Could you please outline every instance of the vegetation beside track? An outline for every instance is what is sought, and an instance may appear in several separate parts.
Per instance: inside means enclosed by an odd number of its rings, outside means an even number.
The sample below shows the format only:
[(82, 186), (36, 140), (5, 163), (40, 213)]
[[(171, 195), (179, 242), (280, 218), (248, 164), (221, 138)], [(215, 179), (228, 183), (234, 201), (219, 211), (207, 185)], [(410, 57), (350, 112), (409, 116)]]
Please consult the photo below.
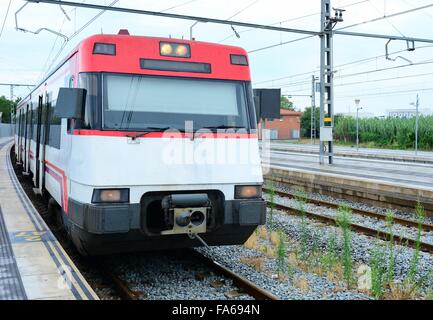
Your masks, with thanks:
[[(415, 118), (405, 119), (407, 118), (364, 118), (359, 120), (359, 133), (360, 147), (379, 148), (411, 150), (415, 148)], [(334, 127), (335, 142), (336, 144), (348, 146), (356, 144), (356, 119), (351, 117), (336, 115)], [(418, 146), (420, 150), (433, 151), (433, 116), (419, 116)], [(311, 111), (308, 107), (301, 117), (301, 131), (302, 137), (309, 138), (311, 125)], [(316, 115), (317, 122), (318, 120), (320, 115)], [(316, 123), (316, 128), (321, 127)]]
[[(274, 257), (278, 261), (280, 278), (291, 277), (295, 268), (323, 276), (340, 284), (343, 290), (352, 290), (364, 292), (374, 299), (433, 299), (433, 288), (426, 288), (426, 284), (433, 281), (433, 269), (422, 275), (419, 271), (421, 237), (425, 216), (425, 212), (419, 203), (416, 208), (417, 234), (415, 245), (409, 260), (410, 265), (403, 278), (396, 279), (393, 268), (396, 264), (396, 253), (394, 228), (395, 220), (392, 211), (387, 211), (387, 229), (389, 236), (385, 241), (373, 240), (368, 262), (363, 264), (356, 262), (352, 255), (353, 248), (351, 240), (353, 231), (350, 224), (352, 213), (350, 208), (342, 205), (338, 210), (338, 228), (329, 238), (325, 249), (317, 245), (319, 239), (313, 239), (317, 236), (306, 223), (305, 205), (308, 200), (303, 192), (299, 191), (296, 196), (297, 208), (300, 216), (298, 229), (300, 233), (298, 240), (288, 239), (283, 230), (268, 225), (258, 230), (245, 245), (251, 248), (256, 247), (257, 238), (270, 239), (270, 247), (257, 247), (256, 249)], [(269, 193), (268, 201), (270, 208), (275, 208), (277, 203), (273, 204), (275, 191)], [(266, 189), (271, 190), (275, 188), (271, 183)]]

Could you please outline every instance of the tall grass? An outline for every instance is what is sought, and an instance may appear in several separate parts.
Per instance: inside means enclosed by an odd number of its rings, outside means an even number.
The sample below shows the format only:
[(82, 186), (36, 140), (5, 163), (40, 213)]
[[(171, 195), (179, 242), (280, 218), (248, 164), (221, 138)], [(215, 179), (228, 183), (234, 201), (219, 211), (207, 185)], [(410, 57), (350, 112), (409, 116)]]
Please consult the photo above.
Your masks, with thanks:
[(419, 258), (420, 254), (420, 248), (422, 232), (422, 226), (425, 221), (425, 217), (426, 217), (425, 211), (421, 203), (418, 201), (416, 205), (415, 211), (416, 213), (416, 218), (418, 226), (417, 233), (415, 241), (415, 249), (413, 253), (409, 270), (407, 277), (407, 281), (410, 283), (414, 283), (415, 282), (415, 278), (418, 271)]
[(328, 239), (326, 250), (322, 257), (321, 258), (321, 262), (327, 271), (331, 271), (337, 264), (338, 263), (337, 244), (336, 234), (332, 233)]
[(285, 273), (287, 271), (286, 268), (287, 253), (285, 233), (279, 229), (278, 234), (278, 239), (276, 251), (277, 261), (277, 265), (278, 273), (281, 274)]
[[(368, 143), (374, 146), (393, 148), (408, 149), (414, 148), (415, 138), (415, 119), (385, 118), (386, 119), (373, 118), (359, 119), (359, 137), (361, 143)], [(340, 141), (356, 143), (356, 119), (352, 117), (337, 116), (336, 118), (335, 131), (335, 138)], [(419, 120), (419, 149), (433, 150), (433, 116), (421, 116)]]
[(388, 249), (388, 269), (387, 280), (390, 287), (394, 279), (394, 267), (395, 263), (394, 248), (394, 215), (392, 211), (388, 210), (386, 213), (386, 225), (388, 230), (387, 230), (389, 234)]
[(385, 289), (386, 275), (386, 265), (385, 250), (378, 245), (375, 245), (371, 252), (370, 257), (371, 279), (371, 294), (374, 298), (378, 299), (382, 297)]

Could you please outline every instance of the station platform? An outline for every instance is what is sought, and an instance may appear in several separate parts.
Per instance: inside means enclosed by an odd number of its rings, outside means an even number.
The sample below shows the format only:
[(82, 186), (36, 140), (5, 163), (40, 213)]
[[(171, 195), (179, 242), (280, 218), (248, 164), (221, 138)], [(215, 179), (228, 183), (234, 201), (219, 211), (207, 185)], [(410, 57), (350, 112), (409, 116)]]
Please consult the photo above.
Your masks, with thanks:
[[(272, 149), (270, 153), (270, 162), (263, 159), (265, 167), (265, 173), (267, 177), (275, 177), (283, 182), (304, 187), (305, 189), (332, 195), (339, 194), (345, 199), (360, 198), (368, 200), (374, 205), (381, 204), (387, 204), (391, 207), (414, 208), (418, 200), (423, 204), (430, 215), (433, 213), (433, 164), (400, 162), (391, 160), (334, 157), (334, 165), (320, 165), (318, 155), (276, 150)], [(270, 166), (270, 170), (266, 169)]]
[(98, 297), (80, 273), (49, 229), (23, 190), (14, 173), (10, 159), (10, 150), (13, 143), (11, 138), (0, 138), (0, 300), (89, 300), (98, 299)]
[[(357, 149), (353, 147), (339, 146), (334, 146), (334, 156), (338, 157), (351, 158), (376, 159), (396, 161), (399, 162), (412, 162), (429, 164), (433, 164), (433, 152), (421, 151), (416, 152), (414, 151), (386, 149), (362, 148)], [(280, 151), (301, 153), (308, 154), (319, 154), (319, 144), (299, 144), (284, 142), (285, 141), (277, 142), (275, 141), (270, 144), (271, 149), (275, 151)]]

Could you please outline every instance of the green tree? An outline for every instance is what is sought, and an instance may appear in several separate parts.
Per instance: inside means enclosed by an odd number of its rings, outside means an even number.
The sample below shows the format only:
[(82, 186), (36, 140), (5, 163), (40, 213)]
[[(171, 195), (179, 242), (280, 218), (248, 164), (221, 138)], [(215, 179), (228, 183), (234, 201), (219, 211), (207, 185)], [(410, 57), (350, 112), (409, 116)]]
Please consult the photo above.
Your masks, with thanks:
[[(311, 115), (312, 109), (311, 107), (307, 107), (303, 113), (302, 113), (300, 121), (301, 121), (301, 135), (304, 137), (310, 137), (311, 135)], [(319, 137), (320, 119), (320, 109), (316, 107), (315, 111), (316, 115), (315, 114), (316, 130), (316, 137)]]
[(0, 109), (1, 119), (0, 123), (10, 123), (11, 121), (11, 110), (14, 103), (3, 96), (1, 96), (0, 99)]
[(295, 109), (293, 103), (287, 97), (283, 96), (281, 96), (280, 105), (281, 108), (284, 109), (290, 110), (294, 111)]

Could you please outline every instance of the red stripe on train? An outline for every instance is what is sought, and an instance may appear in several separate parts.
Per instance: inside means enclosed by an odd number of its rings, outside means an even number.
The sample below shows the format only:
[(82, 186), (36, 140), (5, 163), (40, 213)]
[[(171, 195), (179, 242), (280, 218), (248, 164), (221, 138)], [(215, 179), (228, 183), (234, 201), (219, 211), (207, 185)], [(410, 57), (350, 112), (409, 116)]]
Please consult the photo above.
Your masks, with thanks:
[[(140, 135), (144, 135), (137, 138), (190, 138), (190, 134), (181, 132), (169, 132), (171, 131), (163, 132), (136, 132), (114, 131), (96, 130), (78, 129), (73, 130), (73, 135), (96, 136), (123, 137), (133, 136)], [(257, 138), (257, 134), (243, 133), (199, 133), (194, 133), (194, 138), (209, 139), (253, 139)]]
[(68, 201), (67, 182), (67, 178), (64, 171), (55, 165), (50, 162), (46, 160), (45, 159), (45, 164), (61, 174), (62, 177), (60, 181), (58, 178), (60, 177), (56, 177), (50, 170), (46, 170), (46, 172), (52, 176), (55, 180), (59, 182), (61, 190), (62, 196), (62, 200), (63, 204), (62, 206), (66, 214), (68, 213)]

